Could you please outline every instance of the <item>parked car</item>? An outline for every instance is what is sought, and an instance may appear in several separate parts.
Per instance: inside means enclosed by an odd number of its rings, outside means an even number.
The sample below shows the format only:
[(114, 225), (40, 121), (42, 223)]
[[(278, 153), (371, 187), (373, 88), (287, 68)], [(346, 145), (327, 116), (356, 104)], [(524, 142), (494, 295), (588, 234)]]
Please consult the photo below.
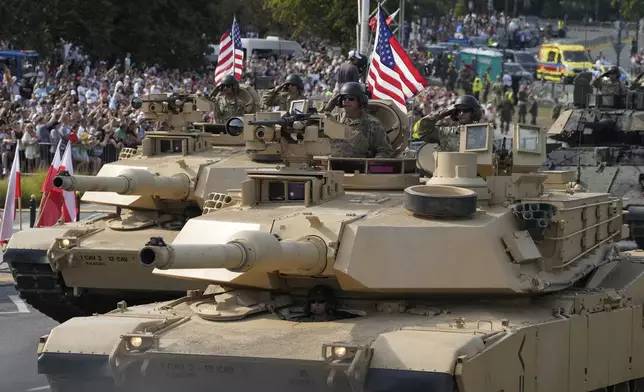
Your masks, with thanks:
[(512, 63), (517, 63), (519, 64), (534, 77), (536, 77), (537, 64), (538, 64), (537, 60), (534, 54), (523, 51), (507, 50), (504, 53), (504, 61), (508, 61)]
[(524, 83), (531, 84), (534, 79), (533, 74), (525, 70), (522, 65), (516, 62), (507, 62), (503, 64), (504, 69), (504, 73), (508, 74), (514, 78), (519, 78), (519, 83)]

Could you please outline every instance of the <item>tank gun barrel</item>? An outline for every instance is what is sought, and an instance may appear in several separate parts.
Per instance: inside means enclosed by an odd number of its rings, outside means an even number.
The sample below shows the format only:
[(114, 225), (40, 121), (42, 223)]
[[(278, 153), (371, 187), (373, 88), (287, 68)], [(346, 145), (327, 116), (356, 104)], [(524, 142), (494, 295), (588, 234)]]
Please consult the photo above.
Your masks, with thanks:
[(281, 241), (270, 233), (255, 231), (242, 231), (233, 235), (226, 244), (177, 244), (169, 245), (165, 244), (162, 238), (154, 237), (139, 251), (139, 259), (143, 265), (163, 269), (225, 268), (237, 272), (244, 272), (249, 270), (266, 272), (277, 271), (298, 271), (302, 274), (319, 274), (326, 268), (327, 260), (327, 247), (325, 242), (317, 236), (308, 236), (295, 241)]
[(79, 191), (84, 192), (88, 191), (113, 192), (124, 195), (151, 195), (159, 197), (177, 199), (183, 199), (189, 196), (191, 188), (190, 179), (186, 174), (179, 174), (168, 177), (155, 175), (145, 170), (139, 169), (129, 169), (114, 177), (105, 177), (87, 176), (81, 175), (73, 176), (64, 171), (54, 178), (53, 183), (53, 187), (68, 191)]

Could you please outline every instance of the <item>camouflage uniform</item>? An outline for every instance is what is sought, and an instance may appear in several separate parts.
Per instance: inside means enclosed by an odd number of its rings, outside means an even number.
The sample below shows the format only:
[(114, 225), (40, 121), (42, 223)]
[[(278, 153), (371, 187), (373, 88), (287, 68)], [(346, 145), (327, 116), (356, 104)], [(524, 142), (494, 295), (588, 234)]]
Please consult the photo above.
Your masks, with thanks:
[(621, 95), (625, 93), (625, 87), (622, 81), (618, 81), (614, 82), (607, 77), (598, 78), (593, 81), (593, 86), (599, 89), (601, 94), (606, 95)]
[(531, 125), (536, 125), (536, 120), (538, 113), (538, 103), (536, 99), (530, 95), (529, 100), (529, 111), (531, 115)]
[(503, 84), (497, 81), (492, 86), (492, 91), (494, 95), (494, 98), (493, 105), (498, 107), (500, 104), (503, 98)]
[(297, 97), (292, 97), (286, 92), (277, 92), (277, 88), (276, 88), (265, 91), (262, 96), (262, 104), (266, 110), (272, 107), (278, 106), (280, 111), (288, 111), (290, 107), (291, 102), (295, 100), (301, 100), (306, 99), (300, 92)]
[(552, 110), (552, 119), (553, 121), (557, 120), (560, 115), (562, 109), (562, 105), (558, 102), (556, 102), (556, 103)]
[(521, 123), (526, 123), (527, 107), (528, 94), (524, 91), (520, 91), (518, 94), (518, 122)]
[(464, 67), (459, 71), (458, 76), (458, 80), (457, 82), (464, 91), (466, 95), (472, 95), (472, 89), (473, 85), (472, 84), (473, 80), (471, 72), (466, 68)]
[(354, 119), (348, 118), (344, 112), (338, 115), (332, 115), (336, 120), (351, 127), (352, 131), (345, 140), (331, 140), (331, 147), (332, 151), (331, 156), (339, 157), (358, 158), (391, 158), (394, 154), (393, 149), (382, 125), (378, 119), (366, 113), (366, 111), (362, 110), (360, 116)]
[(420, 120), (420, 123), (418, 128), (422, 140), (427, 143), (436, 143), (440, 145), (441, 151), (450, 152), (458, 152), (460, 147), (460, 126), (456, 125), (450, 125), (451, 121), (448, 119), (444, 119), (440, 120), (435, 117), (427, 116)]
[(221, 124), (226, 122), (229, 118), (243, 115), (246, 113), (245, 104), (243, 101), (238, 98), (234, 98), (233, 100), (227, 100), (224, 96), (220, 96), (215, 99), (215, 108), (214, 113), (215, 123)]

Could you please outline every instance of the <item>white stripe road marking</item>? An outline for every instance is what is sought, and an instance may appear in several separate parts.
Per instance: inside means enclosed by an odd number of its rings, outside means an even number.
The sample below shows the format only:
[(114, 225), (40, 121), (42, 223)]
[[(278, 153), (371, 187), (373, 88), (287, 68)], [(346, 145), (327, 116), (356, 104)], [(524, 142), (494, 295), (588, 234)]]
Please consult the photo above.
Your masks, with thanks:
[(30, 313), (30, 312), (27, 306), (19, 297), (20, 296), (8, 295), (9, 298), (14, 304), (18, 310), (19, 311), (9, 312), (0, 312), (0, 315), (14, 314), (25, 313)]
[(25, 392), (33, 392), (38, 391), (49, 390), (50, 388), (50, 386), (41, 386), (43, 387), (39, 387), (26, 390)]
[(9, 297), (14, 304), (15, 304), (18, 309), (19, 313), (28, 313), (30, 312), (27, 306), (19, 297), (19, 296), (10, 295)]

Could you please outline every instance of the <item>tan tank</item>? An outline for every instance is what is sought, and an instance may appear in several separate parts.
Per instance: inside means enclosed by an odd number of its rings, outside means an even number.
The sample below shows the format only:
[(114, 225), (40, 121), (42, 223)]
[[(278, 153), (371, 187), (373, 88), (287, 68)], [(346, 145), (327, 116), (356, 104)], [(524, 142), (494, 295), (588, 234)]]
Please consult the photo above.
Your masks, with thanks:
[[(422, 183), (415, 177), (413, 159), (328, 159), (300, 167), (249, 170), (238, 204), (190, 220), (175, 239), (153, 237), (138, 253), (142, 263), (159, 275), (210, 283), (206, 292), (191, 291), (181, 300), (130, 307), (124, 303), (108, 314), (69, 320), (41, 338), (38, 350), (38, 371), (46, 376), (54, 392), (91, 389), (138, 391), (303, 391), (518, 391), (641, 391), (644, 386), (644, 328), (642, 322), (644, 259), (642, 253), (621, 253), (617, 245), (623, 229), (621, 200), (605, 193), (545, 191), (548, 175), (536, 172), (545, 157), (545, 133), (528, 128), (515, 129), (513, 140), (506, 150), (494, 148), (492, 128), (477, 123), (461, 131), (461, 152), (426, 153), (419, 157), (419, 166), (432, 169), (433, 176)], [(321, 150), (324, 146), (312, 137), (319, 132), (308, 129), (301, 139)], [(303, 141), (293, 150), (311, 151)], [(252, 138), (252, 124), (245, 118), (247, 134)], [(331, 131), (325, 122), (324, 133), (343, 137)]]
[[(146, 97), (140, 104), (150, 120), (173, 124), (167, 131), (148, 133), (139, 150), (127, 152), (119, 161), (104, 166), (97, 176), (70, 176), (64, 173), (55, 178), (54, 185), (68, 191), (80, 191), (84, 202), (114, 207), (116, 213), (103, 215), (82, 222), (28, 230), (14, 234), (3, 257), (12, 268), (18, 291), (27, 302), (46, 315), (61, 322), (72, 317), (110, 311), (120, 299), (132, 305), (180, 297), (189, 289), (205, 289), (206, 283), (194, 280), (177, 280), (153, 274), (135, 259), (142, 243), (153, 236), (161, 236), (171, 242), (188, 219), (231, 205), (235, 196), (226, 195), (228, 189), (238, 189), (246, 179), (246, 170), (255, 167), (275, 167), (280, 161), (279, 148), (252, 160), (245, 153), (246, 145), (254, 143), (243, 136), (243, 128), (225, 130), (224, 124), (190, 123), (201, 119), (210, 106), (208, 99), (197, 97), (169, 97), (163, 95)], [(369, 106), (371, 112), (380, 118), (390, 131), (389, 136), (399, 152), (404, 150), (406, 118), (393, 104), (382, 101), (372, 101)], [(248, 103), (255, 105), (259, 98), (252, 88), (241, 85)], [(256, 120), (274, 120), (276, 113), (257, 113)], [(294, 102), (309, 107), (320, 103), (306, 100)]]

